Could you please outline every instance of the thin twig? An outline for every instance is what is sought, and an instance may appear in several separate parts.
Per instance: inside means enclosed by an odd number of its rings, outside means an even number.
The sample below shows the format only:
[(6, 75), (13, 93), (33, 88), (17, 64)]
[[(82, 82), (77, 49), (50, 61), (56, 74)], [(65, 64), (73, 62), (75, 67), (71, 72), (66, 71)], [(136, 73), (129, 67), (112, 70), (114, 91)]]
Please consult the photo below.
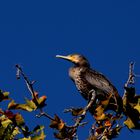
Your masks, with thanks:
[(90, 102), (87, 104), (87, 107), (86, 105), (81, 116), (77, 118), (75, 124), (72, 126), (70, 126), (75, 128), (79, 126), (80, 126), (80, 125), (82, 121), (85, 117), (87, 112), (93, 103), (95, 98), (95, 92), (93, 92), (92, 95)]
[[(129, 84), (134, 84), (135, 83), (135, 79), (136, 75), (134, 73), (134, 65), (135, 63), (134, 62), (130, 62), (129, 67), (129, 73), (127, 82), (126, 82), (124, 87), (127, 88)], [(125, 99), (127, 95), (126, 94), (126, 89), (124, 90), (124, 94), (122, 98), (123, 99)]]
[[(34, 100), (37, 106), (38, 104), (38, 100), (35, 94), (33, 87), (33, 84), (37, 81), (32, 81), (32, 83), (24, 73), (22, 69), (19, 65), (16, 65), (17, 70), (17, 74), (16, 75), (18, 80), (20, 77), (20, 73), (22, 75), (25, 82), (29, 91), (34, 99)], [(36, 115), (38, 117), (44, 116), (50, 119), (51, 120), (55, 120), (53, 118), (42, 110), (42, 108), (38, 108), (40, 109), (40, 114)]]
[(129, 74), (128, 79), (125, 85), (125, 87), (128, 87), (129, 84), (134, 84), (135, 82), (135, 78), (134, 69), (134, 65), (135, 63), (134, 62), (130, 62), (129, 67)]
[(51, 116), (44, 112), (42, 112), (39, 114), (35, 116), (39, 118), (42, 116), (44, 116), (48, 118), (53, 121), (55, 121)]
[[(72, 129), (73, 129), (73, 137), (77, 138), (77, 139), (79, 138), (75, 136), (77, 136), (77, 133), (76, 133), (79, 126), (82, 126), (86, 124), (88, 122), (82, 122), (82, 121), (85, 117), (87, 112), (93, 103), (95, 98), (95, 92), (92, 92), (92, 96), (90, 101), (87, 105), (83, 110), (83, 111), (82, 115), (77, 118), (74, 125), (70, 126), (68, 126), (66, 125), (67, 128)], [(35, 81), (31, 82), (30, 81), (26, 75), (25, 75), (23, 71), (19, 65), (16, 65), (17, 71), (17, 75), (16, 73), (17, 79), (20, 79), (20, 74), (22, 75), (25, 82), (29, 91), (35, 100), (35, 103), (38, 104), (38, 101), (33, 88), (33, 83), (34, 85)], [(51, 116), (46, 113), (40, 108), (40, 113), (37, 115), (35, 115), (39, 118), (43, 116), (44, 116), (53, 121), (55, 121)]]
[(37, 96), (36, 98), (35, 94), (33, 87), (33, 84), (36, 82), (30, 82), (30, 81), (26, 75), (24, 73), (21, 67), (19, 67), (21, 66), (17, 64), (15, 67), (17, 68), (17, 77), (19, 80), (20, 76), (19, 78), (20, 74), (22, 75), (25, 82), (29, 91), (35, 100), (35, 102), (38, 106)]

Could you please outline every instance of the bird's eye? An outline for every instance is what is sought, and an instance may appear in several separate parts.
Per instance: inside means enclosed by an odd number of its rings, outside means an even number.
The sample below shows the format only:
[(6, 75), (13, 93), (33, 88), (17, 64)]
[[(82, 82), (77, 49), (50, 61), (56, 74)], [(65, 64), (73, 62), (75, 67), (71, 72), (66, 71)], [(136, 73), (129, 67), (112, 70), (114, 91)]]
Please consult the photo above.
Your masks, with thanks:
[(76, 58), (75, 55), (70, 55), (71, 58), (75, 59)]
[(72, 56), (73, 59), (77, 58), (75, 57), (77, 56)]

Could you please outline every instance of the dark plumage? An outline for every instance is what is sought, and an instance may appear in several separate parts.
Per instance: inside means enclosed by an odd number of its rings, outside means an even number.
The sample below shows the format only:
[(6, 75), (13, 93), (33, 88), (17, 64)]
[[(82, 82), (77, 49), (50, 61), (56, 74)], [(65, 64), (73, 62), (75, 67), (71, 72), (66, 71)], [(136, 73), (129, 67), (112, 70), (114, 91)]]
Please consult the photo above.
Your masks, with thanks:
[[(93, 92), (95, 92), (95, 100), (98, 99), (98, 101), (102, 100), (106, 100), (110, 95), (111, 93), (112, 95), (112, 101), (113, 103), (119, 105), (117, 104), (121, 103), (121, 98), (119, 95), (117, 90), (112, 84), (105, 76), (100, 73), (96, 71), (91, 69), (88, 61), (84, 56), (77, 54), (73, 54), (71, 55), (65, 56), (57, 55), (56, 57), (65, 59), (74, 63), (74, 66), (69, 69), (69, 75), (70, 77), (74, 82), (77, 88), (80, 92), (83, 97), (87, 100), (90, 100), (92, 93)], [(118, 105), (116, 109), (117, 111), (118, 107)]]

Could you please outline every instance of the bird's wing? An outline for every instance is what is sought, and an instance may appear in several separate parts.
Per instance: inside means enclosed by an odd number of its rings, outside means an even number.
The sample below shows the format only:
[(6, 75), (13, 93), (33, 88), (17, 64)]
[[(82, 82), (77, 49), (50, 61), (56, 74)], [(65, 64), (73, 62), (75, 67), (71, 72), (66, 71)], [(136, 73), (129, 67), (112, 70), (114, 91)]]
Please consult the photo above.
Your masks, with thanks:
[(100, 90), (104, 92), (110, 94), (108, 93), (112, 93), (114, 90), (118, 91), (116, 89), (111, 83), (104, 75), (100, 73), (95, 71), (96, 70), (88, 70), (87, 72), (86, 70), (85, 77), (87, 81), (88, 82), (94, 87), (95, 87)]

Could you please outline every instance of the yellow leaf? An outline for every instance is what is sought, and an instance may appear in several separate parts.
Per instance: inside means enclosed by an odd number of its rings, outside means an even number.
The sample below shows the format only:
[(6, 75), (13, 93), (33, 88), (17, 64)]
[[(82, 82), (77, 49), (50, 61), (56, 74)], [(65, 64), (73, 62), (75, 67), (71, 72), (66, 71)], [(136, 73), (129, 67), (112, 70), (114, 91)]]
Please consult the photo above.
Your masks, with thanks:
[(37, 108), (37, 107), (33, 101), (31, 100), (25, 99), (25, 100), (27, 104), (27, 107), (28, 105), (31, 109), (36, 110)]
[(3, 94), (5, 97), (9, 97), (7, 96), (11, 93), (7, 92), (3, 92)]
[(94, 116), (95, 119), (99, 121), (102, 120), (106, 119), (106, 116), (104, 112), (104, 107), (103, 109), (102, 105), (101, 105), (97, 107), (95, 111), (96, 111), (96, 112)]
[(32, 137), (31, 140), (45, 140), (46, 134), (45, 136), (44, 131), (40, 131), (42, 132), (38, 135)]
[(13, 136), (17, 136), (15, 135), (22, 133), (20, 132), (18, 127), (15, 127), (15, 128), (12, 134)]
[(138, 99), (138, 102), (136, 106), (134, 106), (134, 110), (135, 108), (140, 114), (140, 99)]
[(1, 123), (4, 128), (6, 128), (11, 122), (12, 124), (12, 121), (8, 119), (6, 119), (1, 122)]
[(18, 140), (32, 140), (31, 137), (27, 137), (29, 138), (23, 138)]
[(128, 117), (126, 121), (124, 121), (124, 124), (130, 129), (136, 128), (135, 127), (135, 126), (131, 119), (129, 118)]
[(8, 109), (19, 109), (31, 112), (31, 111), (36, 110), (37, 107), (36, 106), (33, 101), (27, 100), (26, 99), (26, 104), (18, 104), (14, 102), (16, 101), (12, 100), (8, 105)]
[(4, 100), (9, 100), (10, 99), (9, 96), (10, 93), (8, 92), (2, 92), (0, 89), (0, 102)]
[(110, 101), (110, 99), (112, 96), (112, 94), (110, 94), (108, 98), (105, 100), (101, 101), (101, 104), (104, 109), (107, 107)]
[(38, 98), (38, 103), (41, 107), (45, 106), (45, 102), (47, 98), (46, 96), (40, 96), (42, 97)]
[(94, 118), (98, 121), (105, 120), (106, 119), (106, 115), (104, 113), (99, 116), (94, 116)]
[(17, 105), (13, 99), (8, 105), (8, 109), (12, 109), (13, 108)]

